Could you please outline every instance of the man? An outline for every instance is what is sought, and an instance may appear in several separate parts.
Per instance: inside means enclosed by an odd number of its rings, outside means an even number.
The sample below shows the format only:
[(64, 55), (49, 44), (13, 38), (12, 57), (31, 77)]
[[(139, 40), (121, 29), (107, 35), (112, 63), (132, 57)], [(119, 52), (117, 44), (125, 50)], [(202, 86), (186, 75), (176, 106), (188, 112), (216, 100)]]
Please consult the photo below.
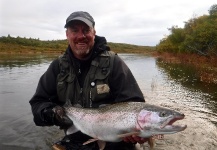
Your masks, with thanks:
[[(66, 30), (66, 35), (69, 45), (64, 55), (53, 61), (46, 72), (41, 76), (36, 92), (30, 101), (35, 124), (39, 126), (50, 126), (55, 125), (65, 130), (74, 123), (68, 119), (63, 119), (60, 117), (64, 112), (63, 106), (68, 100), (74, 106), (87, 108), (91, 107), (95, 108), (102, 107), (104, 105), (126, 101), (137, 101), (144, 102), (144, 97), (134, 77), (129, 69), (120, 57), (111, 52), (104, 37), (100, 37), (96, 35), (95, 26), (95, 22), (93, 18), (88, 12), (78, 11), (73, 13), (67, 18), (65, 26)], [(67, 149), (80, 150), (84, 149), (87, 150), (97, 150), (98, 146), (94, 143), (91, 143), (84, 146), (81, 144), (91, 138), (81, 132), (77, 132), (64, 138), (61, 142)], [(107, 143), (105, 150), (132, 150), (136, 142), (142, 143), (147, 140), (137, 137), (131, 137), (124, 138), (122, 142), (114, 143)]]

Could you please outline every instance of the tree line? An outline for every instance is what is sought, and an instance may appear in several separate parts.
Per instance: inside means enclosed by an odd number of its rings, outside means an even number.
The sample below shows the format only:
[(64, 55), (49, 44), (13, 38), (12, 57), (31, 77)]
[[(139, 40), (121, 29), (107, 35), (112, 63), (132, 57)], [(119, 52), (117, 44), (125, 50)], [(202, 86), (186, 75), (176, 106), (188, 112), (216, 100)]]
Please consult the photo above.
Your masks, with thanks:
[[(34, 53), (40, 52), (53, 53), (61, 53), (65, 51), (67, 47), (68, 43), (66, 39), (62, 40), (51, 40), (43, 41), (39, 39), (28, 38), (22, 37), (13, 37), (9, 35), (8, 36), (4, 36), (0, 37), (0, 52), (7, 53), (9, 52), (10, 53), (18, 52), (23, 53), (27, 52)], [(116, 43), (108, 42), (108, 45), (112, 51), (114, 51), (118, 53), (144, 53), (151, 52), (156, 49), (155, 48), (154, 46), (139, 46), (130, 44), (120, 43)]]
[(64, 48), (67, 43), (67, 41), (65, 40), (53, 40), (43, 41), (39, 39), (29, 38), (24, 37), (24, 38), (17, 36), (19, 37), (13, 37), (9, 35), (7, 37), (5, 36), (0, 37), (0, 42), (3, 43), (14, 45), (19, 45), (26, 46), (37, 47), (48, 48), (52, 48), (56, 49), (60, 48), (64, 46)]
[(162, 52), (183, 53), (196, 53), (202, 55), (209, 56), (213, 56), (213, 55), (217, 56), (217, 4), (213, 4), (208, 11), (210, 13), (207, 15), (203, 15), (198, 17), (194, 17), (185, 22), (183, 23), (185, 23), (183, 28), (181, 28), (177, 26), (172, 26), (172, 27), (167, 30), (169, 30), (171, 34), (162, 39), (156, 46), (157, 51)]

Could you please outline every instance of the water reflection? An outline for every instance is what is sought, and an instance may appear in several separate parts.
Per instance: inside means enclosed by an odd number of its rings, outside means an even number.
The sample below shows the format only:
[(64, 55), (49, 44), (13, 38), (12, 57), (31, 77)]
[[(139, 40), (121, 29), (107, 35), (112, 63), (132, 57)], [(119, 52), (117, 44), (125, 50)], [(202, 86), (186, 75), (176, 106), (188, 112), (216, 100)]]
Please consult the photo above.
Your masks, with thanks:
[(33, 150), (37, 149), (39, 150), (50, 149), (51, 142), (52, 142), (58, 138), (57, 133), (61, 132), (55, 128), (46, 128), (36, 127), (33, 122), (33, 118), (30, 107), (29, 102), (30, 99), (34, 93), (39, 79), (41, 75), (45, 72), (50, 62), (58, 56), (54, 55), (42, 55), (38, 54), (34, 55), (15, 55), (12, 54), (8, 55), (0, 55), (0, 123), (0, 149), (9, 150)]
[[(21, 149), (36, 150), (34, 149), (42, 150), (51, 148), (51, 142), (58, 140), (63, 134), (55, 127), (41, 128), (43, 127), (36, 127), (33, 120), (29, 103), (29, 100), (33, 95), (40, 77), (46, 70), (52, 60), (58, 57), (57, 55), (39, 55), (0, 55), (0, 122), (0, 149), (9, 150), (17, 150)], [(213, 113), (209, 119), (215, 120), (214, 115), (216, 112), (217, 104), (216, 97), (216, 91), (217, 87), (214, 85), (200, 83), (197, 76), (195, 76), (194, 69), (188, 66), (181, 66), (173, 64), (166, 64), (154, 58), (141, 55), (129, 54), (119, 54), (130, 68), (146, 98), (147, 102), (153, 101), (157, 101), (157, 104), (164, 104), (169, 101), (172, 103), (183, 103), (192, 110), (199, 111), (205, 114), (209, 113)]]
[(8, 68), (12, 69), (14, 67), (25, 67), (39, 64), (48, 62), (52, 60), (59, 55), (56, 54), (43, 55), (41, 54), (24, 54), (20, 55), (14, 54), (1, 54), (0, 57), (0, 67), (3, 68)]
[[(188, 91), (196, 92), (198, 94), (196, 95), (190, 95), (190, 92), (187, 96), (188, 98), (193, 97), (194, 101), (197, 100), (202, 104), (204, 105), (211, 110), (212, 110), (213, 113), (217, 113), (217, 84), (211, 83), (205, 83), (200, 81), (200, 78), (197, 73), (195, 68), (192, 66), (183, 64), (171, 63), (166, 63), (164, 62), (160, 59), (159, 58), (156, 62), (156, 63), (159, 68), (163, 73), (167, 74), (168, 78), (174, 81), (174, 84), (180, 83), (183, 87), (187, 88)], [(201, 95), (203, 95), (203, 99), (201, 100)], [(200, 98), (197, 98), (197, 96), (200, 97)]]

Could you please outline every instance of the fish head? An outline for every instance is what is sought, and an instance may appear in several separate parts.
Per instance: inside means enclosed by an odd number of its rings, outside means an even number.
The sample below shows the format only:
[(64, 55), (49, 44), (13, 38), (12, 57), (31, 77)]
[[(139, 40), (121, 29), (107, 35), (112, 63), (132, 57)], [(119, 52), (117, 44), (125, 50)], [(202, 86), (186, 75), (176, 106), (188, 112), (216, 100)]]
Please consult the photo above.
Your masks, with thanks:
[(152, 135), (167, 134), (171, 134), (185, 130), (187, 126), (185, 125), (174, 125), (172, 124), (178, 120), (180, 120), (184, 119), (185, 115), (176, 111), (160, 107), (156, 106), (149, 106), (151, 107), (147, 109), (147, 108), (141, 110), (138, 115), (136, 128), (138, 129), (136, 130), (142, 130), (147, 133), (147, 129)]

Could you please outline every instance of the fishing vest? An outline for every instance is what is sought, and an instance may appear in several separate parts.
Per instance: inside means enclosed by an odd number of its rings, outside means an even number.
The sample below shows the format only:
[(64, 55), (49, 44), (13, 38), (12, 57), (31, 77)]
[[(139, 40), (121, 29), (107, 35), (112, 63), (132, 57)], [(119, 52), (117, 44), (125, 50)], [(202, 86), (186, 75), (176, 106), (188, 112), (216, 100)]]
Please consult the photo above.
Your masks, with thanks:
[(99, 107), (94, 105), (96, 103), (103, 103), (99, 101), (105, 101), (111, 99), (112, 93), (111, 95), (108, 79), (113, 67), (113, 64), (115, 53), (110, 51), (105, 51), (92, 60), (89, 70), (84, 80), (84, 84), (82, 89), (80, 86), (73, 65), (71, 64), (67, 58), (66, 53), (62, 56), (59, 57), (60, 72), (57, 77), (57, 92), (59, 100), (61, 103), (71, 102), (72, 105), (79, 107)]

